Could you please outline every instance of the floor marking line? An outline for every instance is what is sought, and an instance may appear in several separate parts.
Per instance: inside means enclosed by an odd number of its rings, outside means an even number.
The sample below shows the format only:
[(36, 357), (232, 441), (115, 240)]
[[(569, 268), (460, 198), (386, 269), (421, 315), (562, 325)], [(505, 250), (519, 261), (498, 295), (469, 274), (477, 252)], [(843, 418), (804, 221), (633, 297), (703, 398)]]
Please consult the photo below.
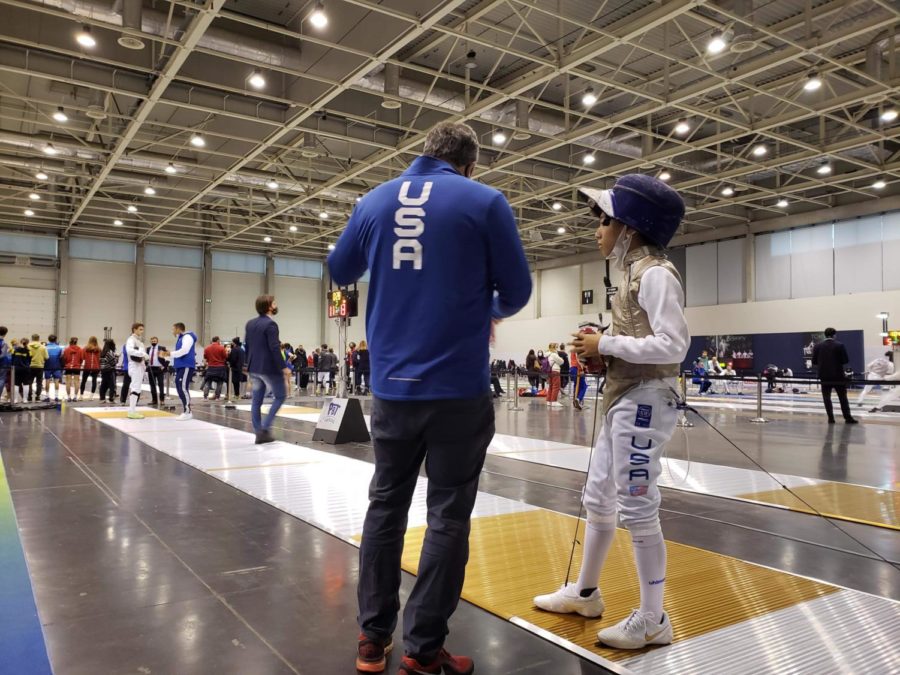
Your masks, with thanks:
[(232, 471), (263, 468), (278, 467), (301, 465), (317, 463), (321, 463), (321, 460), (308, 460), (305, 461), (278, 463), (241, 466), (227, 467), (222, 467), (203, 469), (204, 471), (211, 472)]

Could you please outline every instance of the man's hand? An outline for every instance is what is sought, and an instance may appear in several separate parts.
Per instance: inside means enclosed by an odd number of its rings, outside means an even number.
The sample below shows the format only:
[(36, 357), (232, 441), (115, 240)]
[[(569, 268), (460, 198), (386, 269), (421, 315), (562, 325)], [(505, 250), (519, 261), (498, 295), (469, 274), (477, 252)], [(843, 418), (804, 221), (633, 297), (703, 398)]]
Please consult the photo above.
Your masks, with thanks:
[(589, 334), (581, 333), (573, 333), (573, 340), (570, 344), (574, 347), (579, 359), (588, 359), (600, 357), (599, 349), (600, 333)]
[(496, 338), (496, 327), (503, 321), (499, 319), (492, 319), (491, 324), (490, 340), (490, 344), (495, 344)]

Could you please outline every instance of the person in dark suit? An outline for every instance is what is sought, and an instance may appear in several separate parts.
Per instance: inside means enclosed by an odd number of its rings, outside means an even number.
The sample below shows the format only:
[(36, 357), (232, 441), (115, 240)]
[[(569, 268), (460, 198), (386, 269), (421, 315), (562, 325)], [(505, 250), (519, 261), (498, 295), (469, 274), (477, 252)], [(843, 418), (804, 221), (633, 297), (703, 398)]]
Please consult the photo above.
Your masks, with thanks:
[[(251, 417), (257, 444), (267, 443), (275, 441), (270, 429), (276, 414), (286, 398), (285, 375), (292, 372), (287, 368), (281, 346), (278, 326), (272, 318), (278, 311), (275, 297), (270, 295), (261, 295), (256, 300), (255, 304), (258, 317), (250, 320), (246, 325), (245, 346), (247, 357), (248, 371), (252, 385)], [(273, 393), (273, 400), (264, 421), (261, 416), (261, 407), (267, 391)]]
[(160, 405), (164, 404), (166, 391), (165, 386), (165, 373), (168, 367), (169, 363), (162, 355), (166, 353), (166, 348), (158, 344), (158, 337), (151, 337), (150, 346), (146, 348), (149, 356), (148, 363), (148, 378), (151, 390), (152, 405)]
[(822, 392), (829, 425), (835, 423), (831, 397), (832, 391), (837, 393), (844, 419), (847, 424), (855, 424), (859, 422), (852, 417), (847, 395), (846, 378), (844, 371), (844, 367), (849, 361), (847, 350), (843, 344), (835, 340), (836, 330), (830, 327), (824, 331), (826, 339), (815, 346), (813, 352), (812, 364), (818, 369), (818, 375), (821, 382)]

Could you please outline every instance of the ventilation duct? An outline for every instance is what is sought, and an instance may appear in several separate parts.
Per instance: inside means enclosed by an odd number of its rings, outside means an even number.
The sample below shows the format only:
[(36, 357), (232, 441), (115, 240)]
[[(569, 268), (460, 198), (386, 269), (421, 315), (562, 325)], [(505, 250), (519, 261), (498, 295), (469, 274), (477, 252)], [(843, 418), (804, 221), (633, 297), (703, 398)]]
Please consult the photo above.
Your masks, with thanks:
[[(142, 31), (142, 0), (120, 0), (116, 4), (114, 10), (121, 6), (122, 22), (123, 27), (131, 29), (135, 31)], [(123, 47), (133, 50), (140, 50), (145, 47), (145, 43), (139, 38), (132, 35), (122, 34), (118, 39), (118, 44)]]
[(400, 84), (400, 70), (399, 65), (391, 63), (385, 64), (384, 75), (384, 89), (385, 97), (380, 105), (386, 109), (397, 109), (401, 107), (401, 102), (394, 99), (399, 98)]
[(527, 140), (531, 138), (530, 129), (530, 117), (529, 102), (522, 100), (516, 100), (516, 130), (513, 134), (513, 139), (521, 141)]

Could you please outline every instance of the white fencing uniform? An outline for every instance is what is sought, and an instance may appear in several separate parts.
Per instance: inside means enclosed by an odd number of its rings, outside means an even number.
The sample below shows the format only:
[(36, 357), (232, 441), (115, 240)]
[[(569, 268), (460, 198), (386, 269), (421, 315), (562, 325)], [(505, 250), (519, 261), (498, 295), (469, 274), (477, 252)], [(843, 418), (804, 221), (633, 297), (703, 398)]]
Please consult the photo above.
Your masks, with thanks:
[[(887, 357), (883, 356), (874, 360), (866, 366), (866, 379), (871, 380), (883, 380), (888, 376), (894, 373), (894, 365)], [(864, 387), (857, 400), (858, 405), (862, 405), (866, 396), (874, 389), (875, 385), (867, 384)]]
[[(129, 408), (131, 412), (135, 412), (138, 400), (141, 390), (146, 369), (148, 355), (145, 347), (140, 338), (133, 334), (126, 341), (126, 352), (128, 373), (130, 378), (129, 399)], [(136, 361), (131, 357), (140, 357), (140, 362)]]

